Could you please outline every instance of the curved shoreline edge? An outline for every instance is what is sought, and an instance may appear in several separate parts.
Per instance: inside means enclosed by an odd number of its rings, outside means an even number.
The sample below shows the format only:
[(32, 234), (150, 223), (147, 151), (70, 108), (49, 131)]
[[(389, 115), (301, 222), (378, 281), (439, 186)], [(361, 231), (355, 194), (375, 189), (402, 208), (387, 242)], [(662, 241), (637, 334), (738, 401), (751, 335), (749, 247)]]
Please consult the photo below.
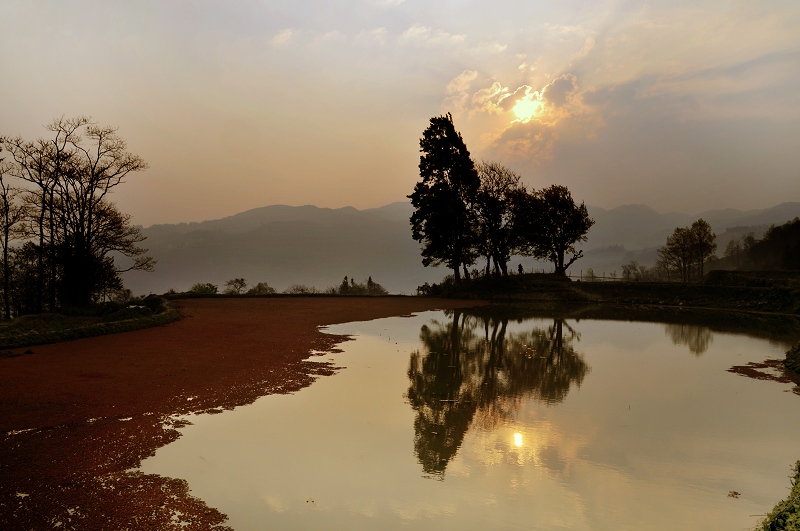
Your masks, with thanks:
[(216, 413), (250, 403), (267, 394), (290, 393), (309, 385), (318, 377), (335, 372), (333, 364), (306, 361), (314, 353), (335, 352), (337, 345), (350, 338), (319, 331), (327, 325), (405, 315), (422, 311), (480, 305), (480, 302), (419, 298), (324, 298), (296, 297), (289, 298), (189, 299), (174, 302), (184, 318), (165, 325), (32, 347), (32, 355), (0, 358), (0, 529), (106, 529), (111, 521), (118, 528), (180, 529), (173, 516), (178, 515), (194, 529), (224, 529), (225, 515), (192, 496), (185, 481), (137, 472), (140, 461), (181, 435), (176, 429), (185, 423), (181, 416), (192, 413)]

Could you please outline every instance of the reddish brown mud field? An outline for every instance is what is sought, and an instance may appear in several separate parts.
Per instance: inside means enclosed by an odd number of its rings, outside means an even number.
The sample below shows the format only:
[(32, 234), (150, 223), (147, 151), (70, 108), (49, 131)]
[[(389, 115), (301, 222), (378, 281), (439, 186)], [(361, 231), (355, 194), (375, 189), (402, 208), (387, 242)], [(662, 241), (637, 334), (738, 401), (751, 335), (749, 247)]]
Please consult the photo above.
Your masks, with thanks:
[[(186, 481), (130, 471), (157, 449), (178, 437), (176, 415), (197, 412), (213, 413), (250, 403), (266, 394), (291, 392), (311, 384), (316, 377), (334, 372), (332, 365), (305, 361), (311, 351), (329, 351), (348, 338), (320, 333), (319, 326), (407, 314), (434, 309), (476, 306), (475, 301), (404, 298), (301, 298), (195, 299), (176, 302), (185, 318), (166, 326), (30, 348), (32, 354), (0, 359), (0, 529), (187, 529), (216, 529), (224, 529), (224, 515), (190, 495)], [(181, 513), (184, 525), (173, 517)], [(13, 349), (17, 355), (28, 349)]]

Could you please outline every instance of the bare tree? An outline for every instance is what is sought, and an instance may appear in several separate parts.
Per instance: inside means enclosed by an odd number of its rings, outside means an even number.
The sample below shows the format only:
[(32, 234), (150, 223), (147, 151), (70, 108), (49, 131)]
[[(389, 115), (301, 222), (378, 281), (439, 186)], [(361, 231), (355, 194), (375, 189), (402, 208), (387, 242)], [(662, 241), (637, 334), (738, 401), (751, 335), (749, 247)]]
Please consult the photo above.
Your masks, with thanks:
[(116, 251), (133, 259), (132, 269), (152, 269), (152, 258), (138, 256), (145, 251), (135, 245), (144, 239), (138, 230), (130, 226), (129, 217), (119, 213), (107, 199), (107, 195), (131, 173), (144, 170), (147, 166), (141, 158), (128, 152), (124, 140), (118, 136), (115, 128), (99, 126), (88, 117), (80, 116), (75, 118), (56, 118), (46, 129), (53, 134), (50, 140), (25, 141), (21, 137), (0, 139), (13, 158), (10, 174), (29, 184), (28, 195), (34, 210), (31, 217), (38, 237), (38, 289), (37, 312), (44, 309), (43, 299), (47, 280), (50, 311), (55, 307), (57, 284), (60, 288), (61, 304), (81, 306), (90, 303), (98, 279), (120, 269), (116, 265), (109, 269), (109, 253)]
[(513, 212), (511, 198), (520, 188), (520, 176), (499, 163), (491, 162), (481, 162), (477, 167), (480, 183), (476, 201), (479, 232), (479, 249), (487, 259), (486, 274), (489, 274), (492, 260), (496, 275), (508, 276), (507, 266), (515, 246), (515, 234), (513, 224)]
[(635, 280), (640, 280), (640, 267), (638, 261), (632, 261), (622, 266), (622, 278), (628, 281)]
[(726, 246), (724, 253), (724, 257), (730, 260), (735, 268), (738, 268), (746, 262), (750, 249), (756, 242), (754, 232), (748, 232), (739, 238), (730, 240)]
[(227, 294), (242, 294), (246, 288), (247, 284), (244, 278), (235, 278), (229, 280), (225, 282), (226, 287), (225, 292)]
[(689, 227), (676, 228), (673, 233), (668, 237), (665, 245), (658, 250), (659, 260), (667, 268), (678, 272), (683, 282), (692, 282), (695, 270), (701, 279), (704, 272), (704, 265), (706, 260), (712, 256), (716, 248), (715, 236), (708, 223), (700, 218)]

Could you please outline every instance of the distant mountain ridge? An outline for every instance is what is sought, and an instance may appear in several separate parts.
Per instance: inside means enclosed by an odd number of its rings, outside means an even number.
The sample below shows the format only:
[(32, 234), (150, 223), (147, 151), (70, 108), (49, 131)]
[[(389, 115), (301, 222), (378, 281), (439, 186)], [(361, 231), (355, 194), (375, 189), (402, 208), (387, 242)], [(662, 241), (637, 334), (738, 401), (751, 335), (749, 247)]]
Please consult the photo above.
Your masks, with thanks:
[[(170, 289), (183, 291), (200, 282), (211, 282), (222, 287), (227, 279), (244, 277), (250, 284), (266, 281), (280, 292), (293, 284), (313, 285), (320, 289), (339, 284), (345, 275), (364, 282), (368, 275), (394, 293), (413, 293), (423, 282), (437, 282), (449, 272), (444, 268), (422, 267), (418, 243), (412, 239), (409, 220), (414, 208), (407, 202), (396, 202), (381, 207), (362, 210), (349, 207), (335, 209), (304, 206), (273, 205), (254, 209), (220, 219), (189, 223), (154, 225), (143, 230), (149, 252), (158, 262), (154, 273), (130, 272), (124, 274), (125, 285), (138, 294), (162, 293)], [(662, 214), (645, 205), (625, 205), (611, 209), (587, 206), (595, 222), (583, 247), (585, 256), (569, 269), (575, 273), (592, 267), (597, 274), (616, 270), (632, 259), (649, 266), (655, 259), (655, 251), (678, 226), (687, 226), (702, 216), (717, 233), (720, 255), (729, 238), (753, 229), (759, 237), (770, 224), (781, 224), (800, 215), (800, 202), (791, 202), (765, 209), (742, 211), (733, 209), (711, 210), (692, 216), (674, 212)], [(527, 269), (548, 267), (529, 259), (513, 259), (513, 265), (520, 261)]]
[(632, 250), (663, 245), (666, 239), (676, 227), (687, 226), (696, 220), (701, 218), (708, 222), (718, 235), (731, 228), (742, 227), (765, 228), (772, 224), (781, 224), (794, 218), (800, 216), (800, 202), (786, 202), (770, 208), (742, 211), (734, 209), (711, 210), (692, 215), (672, 212), (661, 214), (646, 205), (624, 205), (608, 210), (597, 207), (588, 206), (589, 213), (596, 223), (589, 233), (589, 240), (583, 248), (588, 249), (613, 245), (622, 245)]

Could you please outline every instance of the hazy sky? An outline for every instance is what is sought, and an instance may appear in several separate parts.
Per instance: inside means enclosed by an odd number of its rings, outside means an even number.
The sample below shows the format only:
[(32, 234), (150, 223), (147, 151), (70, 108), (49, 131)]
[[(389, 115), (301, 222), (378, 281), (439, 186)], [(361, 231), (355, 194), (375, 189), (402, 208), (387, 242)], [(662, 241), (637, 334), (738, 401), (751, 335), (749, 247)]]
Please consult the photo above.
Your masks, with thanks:
[(373, 207), (404, 199), (418, 180), (419, 139), (431, 116), (451, 112), (474, 158), (499, 161), (520, 173), (529, 186), (567, 184), (577, 199), (604, 208), (643, 202), (658, 210), (693, 213), (712, 208), (762, 208), (800, 198), (800, 1), (675, 0), (650, 2), (581, 0), (537, 1), (374, 0), (252, 1), (1, 1), (0, 69), (0, 134), (37, 138), (46, 134), (42, 126), (59, 116), (89, 115), (102, 124), (118, 126), (130, 149), (151, 165), (115, 193), (114, 200), (140, 224), (211, 219), (270, 204)]

